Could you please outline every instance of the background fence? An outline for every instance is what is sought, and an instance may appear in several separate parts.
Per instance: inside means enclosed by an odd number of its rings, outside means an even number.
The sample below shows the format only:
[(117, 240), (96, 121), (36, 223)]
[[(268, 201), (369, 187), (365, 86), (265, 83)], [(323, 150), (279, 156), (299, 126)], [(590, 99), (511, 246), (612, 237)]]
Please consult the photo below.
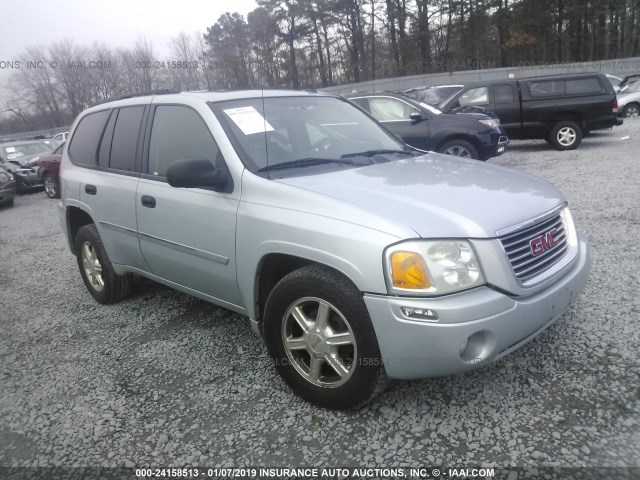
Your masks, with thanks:
[[(466, 84), (476, 82), (546, 75), (570, 73), (598, 72), (607, 73), (621, 77), (634, 73), (640, 73), (640, 57), (589, 62), (566, 63), (547, 65), (528, 65), (519, 67), (499, 68), (484, 68), (472, 70), (382, 79), (319, 89), (326, 92), (339, 93), (346, 93), (368, 91), (400, 91), (415, 87), (429, 85)], [(477, 67), (485, 67), (480, 62)]]
[[(622, 78), (627, 75), (640, 72), (640, 57), (598, 61), (590, 62), (566, 63), (547, 65), (529, 65), (517, 67), (501, 68), (482, 68), (488, 66), (481, 63), (478, 64), (479, 69), (444, 73), (408, 76), (376, 80), (319, 89), (323, 91), (337, 93), (346, 93), (368, 91), (377, 91), (402, 90), (427, 85), (468, 84), (474, 82), (556, 74), (593, 72), (594, 71), (613, 74)], [(51, 137), (56, 134), (68, 131), (70, 126), (6, 135), (0, 135), (0, 142), (11, 140), (22, 140), (31, 139), (37, 136)]]
[(0, 135), (0, 143), (8, 141), (13, 141), (28, 140), (38, 136), (42, 136), (46, 138), (50, 138), (59, 133), (68, 132), (70, 127), (71, 126), (64, 126), (66, 127), (61, 127), (39, 130), (28, 132), (17, 133), (4, 135)]

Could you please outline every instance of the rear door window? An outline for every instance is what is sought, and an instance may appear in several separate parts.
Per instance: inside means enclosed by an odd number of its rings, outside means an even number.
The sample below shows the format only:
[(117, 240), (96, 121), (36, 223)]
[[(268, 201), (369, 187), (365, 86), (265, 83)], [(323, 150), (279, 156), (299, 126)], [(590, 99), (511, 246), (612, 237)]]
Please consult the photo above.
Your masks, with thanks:
[(513, 88), (510, 84), (505, 84), (503, 85), (498, 85), (494, 86), (494, 100), (495, 104), (502, 104), (513, 103), (515, 98)]
[(97, 152), (101, 137), (110, 112), (109, 110), (105, 110), (87, 115), (81, 119), (74, 132), (69, 149), (69, 154), (70, 158), (74, 163), (93, 166), (97, 165)]
[(131, 172), (136, 172), (136, 155), (141, 123), (144, 111), (144, 106), (136, 106), (120, 108), (117, 117), (113, 134), (109, 167), (113, 169)]

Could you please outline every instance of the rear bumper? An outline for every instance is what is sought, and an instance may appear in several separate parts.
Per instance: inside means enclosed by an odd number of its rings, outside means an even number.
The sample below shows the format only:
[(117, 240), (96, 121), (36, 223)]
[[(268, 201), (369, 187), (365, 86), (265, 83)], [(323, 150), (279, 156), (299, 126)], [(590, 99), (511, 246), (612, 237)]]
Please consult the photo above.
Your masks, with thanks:
[[(579, 253), (571, 270), (549, 287), (526, 298), (508, 296), (489, 287), (482, 287), (457, 294), (433, 299), (419, 298), (405, 298), (366, 294), (364, 298), (376, 333), (387, 375), (392, 378), (403, 379), (420, 378), (453, 374), (472, 369), (505, 356), (534, 338), (555, 322), (569, 307), (586, 285), (590, 268), (590, 251), (586, 239), (581, 235)], [(416, 308), (431, 309), (448, 321), (425, 322), (407, 318), (402, 311), (403, 306)], [(468, 346), (463, 350), (466, 341)]]

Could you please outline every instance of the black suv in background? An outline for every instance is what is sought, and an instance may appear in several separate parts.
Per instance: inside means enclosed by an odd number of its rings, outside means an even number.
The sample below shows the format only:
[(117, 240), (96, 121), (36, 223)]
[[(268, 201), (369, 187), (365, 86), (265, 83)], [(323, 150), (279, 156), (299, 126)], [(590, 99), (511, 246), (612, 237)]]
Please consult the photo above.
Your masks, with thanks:
[(446, 114), (435, 108), (401, 94), (386, 92), (374, 92), (370, 93), (351, 93), (343, 96), (369, 113), (392, 133), (401, 138), (407, 144), (418, 149), (480, 160), (486, 160), (504, 153), (508, 140), (498, 121), (484, 114), (470, 113)]
[(480, 107), (492, 112), (497, 116), (510, 139), (542, 138), (546, 140), (559, 150), (571, 150), (578, 147), (584, 135), (592, 130), (605, 129), (622, 124), (622, 120), (617, 117), (617, 103), (615, 91), (604, 74), (596, 73), (561, 75), (499, 80), (472, 84), (464, 87), (461, 91), (441, 104), (440, 109), (446, 112), (454, 112), (471, 107)]

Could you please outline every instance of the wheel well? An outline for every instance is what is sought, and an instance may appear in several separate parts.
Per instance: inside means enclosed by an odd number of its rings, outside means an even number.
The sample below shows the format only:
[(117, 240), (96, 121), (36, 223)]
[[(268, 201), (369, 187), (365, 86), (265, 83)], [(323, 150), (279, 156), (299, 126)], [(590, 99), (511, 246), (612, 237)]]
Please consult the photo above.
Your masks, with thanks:
[(450, 136), (449, 136), (442, 140), (438, 145), (435, 150), (438, 151), (440, 150), (442, 146), (451, 141), (458, 140), (463, 140), (472, 144), (476, 149), (479, 156), (482, 157), (484, 152), (481, 144), (477, 139), (472, 136), (470, 136), (459, 134), (455, 134)]
[(339, 271), (327, 265), (323, 264), (304, 258), (286, 254), (273, 253), (265, 256), (262, 260), (257, 272), (256, 289), (256, 298), (257, 300), (255, 320), (260, 321), (262, 320), (264, 309), (269, 295), (278, 282), (288, 274), (304, 266), (313, 264), (322, 265), (335, 271), (339, 274), (345, 276), (350, 282), (352, 280)]
[(627, 108), (628, 106), (633, 105), (639, 108), (640, 108), (640, 102), (634, 101), (627, 103), (623, 108), (623, 110)]
[(585, 128), (585, 124), (582, 117), (579, 113), (575, 112), (557, 112), (552, 118), (549, 123), (549, 132), (553, 128), (554, 124), (561, 121), (571, 121), (577, 123), (583, 131)]
[(79, 208), (75, 207), (67, 207), (66, 211), (67, 219), (67, 226), (69, 233), (69, 241), (71, 250), (75, 255), (75, 238), (78, 230), (83, 226), (94, 223), (90, 215)]

